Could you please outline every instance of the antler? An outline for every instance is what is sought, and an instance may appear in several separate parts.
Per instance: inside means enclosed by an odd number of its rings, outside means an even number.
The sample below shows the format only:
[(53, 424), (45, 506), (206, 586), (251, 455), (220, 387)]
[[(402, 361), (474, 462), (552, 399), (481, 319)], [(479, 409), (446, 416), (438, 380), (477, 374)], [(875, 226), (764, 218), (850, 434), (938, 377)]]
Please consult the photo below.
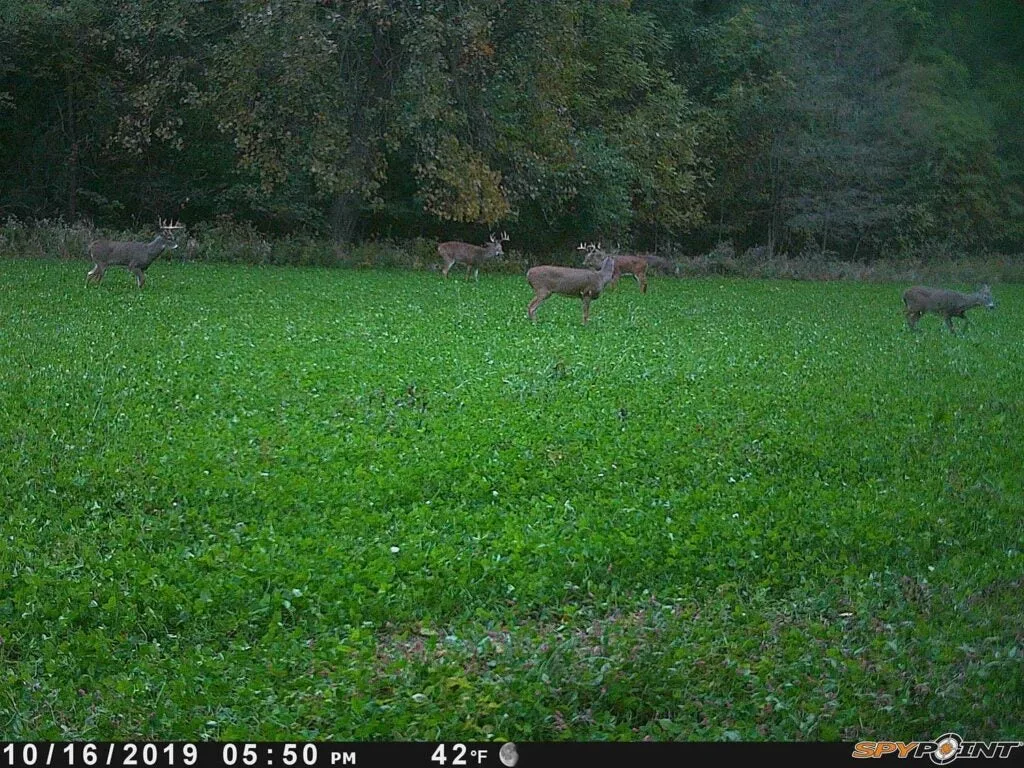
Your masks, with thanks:
[(509, 241), (509, 237), (505, 231), (504, 230), (502, 231), (501, 240), (504, 241)]
[(166, 223), (162, 218), (158, 218), (160, 229), (166, 230), (185, 229), (184, 225), (183, 225), (178, 222), (171, 222), (169, 219)]

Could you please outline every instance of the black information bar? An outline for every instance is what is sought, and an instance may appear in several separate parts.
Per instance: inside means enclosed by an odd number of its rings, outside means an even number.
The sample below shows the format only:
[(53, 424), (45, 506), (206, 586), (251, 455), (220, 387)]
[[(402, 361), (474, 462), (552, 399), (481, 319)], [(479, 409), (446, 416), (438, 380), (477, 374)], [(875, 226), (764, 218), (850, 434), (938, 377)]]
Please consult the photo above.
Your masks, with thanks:
[(405, 766), (429, 768), (540, 768), (546, 766), (623, 766), (635, 768), (707, 761), (785, 759), (809, 760), (819, 765), (856, 764), (862, 761), (853, 759), (854, 745), (846, 743), (755, 743), (657, 742), (630, 743), (612, 742), (270, 742), (0, 742), (0, 768), (323, 768), (351, 766)]

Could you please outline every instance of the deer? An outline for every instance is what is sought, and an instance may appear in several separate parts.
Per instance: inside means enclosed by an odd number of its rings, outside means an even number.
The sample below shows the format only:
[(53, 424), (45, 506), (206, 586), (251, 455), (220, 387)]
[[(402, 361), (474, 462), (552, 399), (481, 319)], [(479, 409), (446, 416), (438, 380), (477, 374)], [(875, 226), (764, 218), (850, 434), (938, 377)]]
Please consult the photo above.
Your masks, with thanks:
[(535, 294), (528, 307), (528, 317), (535, 322), (537, 307), (553, 294), (582, 298), (583, 324), (587, 324), (589, 317), (589, 307), (592, 300), (598, 298), (613, 277), (616, 262), (612, 256), (605, 256), (599, 271), (592, 270), (548, 265), (536, 266), (527, 271), (526, 277)]
[(668, 259), (652, 254), (644, 254), (639, 257), (646, 260), (649, 267), (653, 268), (667, 275), (679, 275), (679, 266)]
[[(646, 274), (648, 266), (648, 261), (644, 256), (624, 255), (614, 255), (615, 266), (611, 285), (615, 286), (622, 275), (627, 273), (632, 275), (640, 286), (641, 292), (646, 294), (647, 282)], [(583, 264), (587, 267), (596, 268), (600, 266), (605, 255), (598, 244), (586, 244), (581, 243), (576, 250), (586, 251)]]
[(906, 316), (910, 330), (916, 330), (917, 323), (923, 314), (931, 312), (945, 317), (945, 322), (951, 333), (956, 333), (952, 319), (957, 316), (964, 320), (964, 329), (969, 323), (965, 310), (975, 307), (985, 307), (992, 311), (996, 306), (988, 284), (984, 284), (975, 293), (964, 293), (950, 290), (920, 286), (909, 287), (903, 294)]
[(99, 285), (108, 266), (123, 266), (135, 275), (138, 288), (142, 290), (145, 280), (145, 271), (163, 251), (176, 249), (178, 245), (174, 238), (174, 230), (183, 229), (183, 225), (160, 221), (160, 233), (150, 242), (134, 242), (99, 239), (93, 241), (88, 248), (89, 257), (96, 263), (87, 275), (86, 284), (94, 281)]
[(500, 239), (495, 239), (494, 233), (490, 234), (489, 243), (484, 246), (476, 246), (468, 243), (457, 241), (444, 242), (438, 245), (438, 252), (444, 263), (442, 272), (446, 280), (452, 266), (457, 263), (466, 265), (466, 278), (468, 282), (470, 270), (474, 269), (474, 276), (478, 281), (479, 266), (488, 260), (503, 255), (502, 243), (509, 240), (508, 234), (502, 232)]

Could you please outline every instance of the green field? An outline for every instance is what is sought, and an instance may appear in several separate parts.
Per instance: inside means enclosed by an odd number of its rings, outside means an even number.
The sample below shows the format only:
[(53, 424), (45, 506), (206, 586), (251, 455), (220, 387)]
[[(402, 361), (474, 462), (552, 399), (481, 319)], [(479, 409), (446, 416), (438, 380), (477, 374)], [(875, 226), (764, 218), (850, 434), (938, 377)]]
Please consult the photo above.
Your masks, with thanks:
[(953, 337), (930, 315), (913, 335), (902, 321), (899, 285), (654, 278), (646, 297), (627, 279), (592, 304), (590, 325), (580, 325), (580, 302), (552, 297), (531, 326), (524, 313), (532, 294), (523, 277), (482, 275), (479, 282), (443, 281), (437, 273), (216, 266), (157, 261), (141, 293), (125, 271), (111, 270), (99, 288), (83, 286), (88, 263), (14, 260), (0, 269), (0, 739), (33, 739), (640, 740), (932, 738), (951, 730), (968, 739), (1024, 736), (1024, 344), (1024, 286), (995, 284), (996, 311), (972, 310), (969, 331)]

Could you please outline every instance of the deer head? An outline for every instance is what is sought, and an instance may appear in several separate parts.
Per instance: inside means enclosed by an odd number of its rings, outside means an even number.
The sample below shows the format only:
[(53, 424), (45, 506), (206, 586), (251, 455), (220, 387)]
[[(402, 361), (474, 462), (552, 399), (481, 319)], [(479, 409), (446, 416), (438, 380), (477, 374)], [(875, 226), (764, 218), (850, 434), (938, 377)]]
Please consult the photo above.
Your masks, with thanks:
[(978, 297), (982, 300), (983, 304), (982, 305), (991, 310), (995, 309), (996, 305), (993, 296), (992, 297), (990, 286), (987, 284), (983, 284), (977, 292)]
[(581, 243), (576, 250), (584, 252), (584, 258), (583, 262), (584, 266), (593, 267), (600, 267), (605, 256), (601, 249), (601, 243)]

